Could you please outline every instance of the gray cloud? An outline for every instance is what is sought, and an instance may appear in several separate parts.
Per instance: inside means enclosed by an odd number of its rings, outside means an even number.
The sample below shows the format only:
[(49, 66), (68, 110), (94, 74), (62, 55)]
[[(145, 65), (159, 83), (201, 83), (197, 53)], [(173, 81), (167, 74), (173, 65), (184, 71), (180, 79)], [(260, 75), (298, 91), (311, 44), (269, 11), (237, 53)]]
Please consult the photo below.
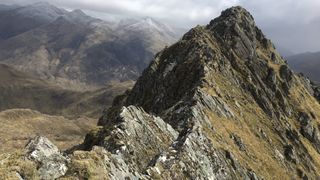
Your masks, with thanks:
[[(241, 5), (250, 11), (253, 15), (257, 23), (269, 37), (277, 44), (294, 52), (311, 51), (320, 51), (320, 43), (317, 42), (320, 38), (318, 31), (320, 30), (320, 16), (319, 12), (320, 6), (320, 1), (316, 0), (238, 0), (150, 0), (45, 0), (53, 4), (70, 9), (81, 9), (96, 13), (93, 14), (104, 16), (111, 14), (137, 17), (148, 16), (159, 19), (172, 25), (189, 28), (198, 24), (205, 24), (215, 17), (219, 15), (222, 10), (228, 7), (236, 5)], [(24, 4), (36, 2), (36, 0), (2, 0), (3, 2)]]
[(278, 45), (282, 47), (290, 50), (296, 53), (307, 51), (320, 51), (320, 45), (318, 42), (320, 39), (319, 31), (320, 29), (320, 15), (319, 11), (320, 7), (320, 1), (316, 0), (284, 0), (280, 1), (272, 0), (261, 0), (257, 1), (247, 0), (241, 0), (240, 4), (247, 8), (254, 16), (257, 23), (268, 36), (270, 38)]

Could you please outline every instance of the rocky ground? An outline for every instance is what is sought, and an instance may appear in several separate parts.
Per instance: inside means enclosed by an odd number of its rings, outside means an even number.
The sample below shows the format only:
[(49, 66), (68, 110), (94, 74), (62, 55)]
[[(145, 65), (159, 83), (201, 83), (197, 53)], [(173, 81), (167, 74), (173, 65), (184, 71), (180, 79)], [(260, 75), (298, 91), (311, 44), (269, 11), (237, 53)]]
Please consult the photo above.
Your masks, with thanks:
[(319, 131), (320, 105), (314, 96), (319, 92), (302, 76), (295, 75), (278, 53), (272, 44), (255, 24), (253, 17), (242, 7), (233, 7), (222, 12), (221, 16), (213, 20), (206, 26), (199, 26), (192, 29), (178, 42), (158, 53), (150, 66), (146, 69), (133, 88), (115, 99), (111, 108), (97, 122), (100, 127), (87, 134), (84, 143), (62, 153), (49, 141), (43, 137), (38, 137), (29, 143), (24, 152), (7, 154), (0, 157), (0, 172), (10, 178), (34, 179), (38, 178), (47, 179), (59, 178), (64, 179), (255, 179), (317, 179), (320, 175), (320, 135)]

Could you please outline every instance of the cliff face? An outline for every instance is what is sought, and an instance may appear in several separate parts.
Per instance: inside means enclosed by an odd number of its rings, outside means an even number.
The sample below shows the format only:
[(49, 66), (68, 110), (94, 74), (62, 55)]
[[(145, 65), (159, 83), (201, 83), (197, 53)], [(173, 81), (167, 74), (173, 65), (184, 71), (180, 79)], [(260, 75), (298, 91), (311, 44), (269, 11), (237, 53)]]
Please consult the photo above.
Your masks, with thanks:
[(319, 176), (320, 164), (320, 136), (318, 126), (320, 115), (320, 104), (313, 96), (311, 85), (302, 77), (295, 75), (276, 51), (273, 45), (255, 25), (253, 17), (242, 7), (233, 7), (222, 12), (221, 16), (213, 20), (206, 26), (192, 28), (180, 41), (157, 54), (154, 61), (143, 73), (132, 90), (115, 99), (113, 105), (98, 122), (102, 127), (87, 135), (80, 149), (88, 151), (74, 151), (70, 156), (66, 178), (79, 177), (106, 179), (244, 179), (276, 179), (307, 178), (314, 179)]

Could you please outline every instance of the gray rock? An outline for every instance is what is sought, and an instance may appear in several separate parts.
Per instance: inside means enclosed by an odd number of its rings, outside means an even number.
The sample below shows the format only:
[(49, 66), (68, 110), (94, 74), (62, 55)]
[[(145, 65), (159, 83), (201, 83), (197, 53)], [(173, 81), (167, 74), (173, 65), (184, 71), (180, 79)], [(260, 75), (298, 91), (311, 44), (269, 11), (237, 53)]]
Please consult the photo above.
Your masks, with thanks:
[(304, 85), (311, 95), (313, 95), (320, 103), (320, 84), (315, 82), (312, 82), (309, 78), (304, 75), (305, 74), (300, 73), (299, 75), (298, 73), (298, 76), (301, 80)]
[(27, 151), (27, 155), (29, 159), (35, 161), (39, 166), (38, 171), (41, 179), (49, 180), (58, 178), (64, 175), (67, 171), (67, 158), (62, 155), (59, 151), (57, 147), (53, 144), (46, 138), (41, 136), (37, 136), (32, 140), (29, 143), (26, 147)]
[[(245, 176), (244, 172), (244, 168), (239, 165), (236, 170), (231, 166), (229, 165), (229, 161), (225, 158), (225, 153), (218, 150), (213, 146), (200, 129), (194, 131), (186, 134), (177, 139), (177, 141), (169, 148), (170, 152), (162, 153), (162, 155), (158, 158), (153, 166), (149, 167), (148, 172), (151, 174), (155, 174), (163, 179), (181, 179), (185, 177), (187, 171), (189, 179), (233, 179), (237, 177), (236, 172), (239, 172), (240, 176)], [(236, 164), (238, 164), (237, 160), (234, 157), (233, 162)], [(174, 174), (174, 176), (170, 175)]]
[(295, 164), (299, 162), (298, 159), (297, 154), (296, 156), (296, 152), (293, 146), (291, 145), (286, 145), (284, 148), (284, 154), (286, 159), (291, 162), (295, 163)]
[(53, 155), (59, 154), (59, 149), (52, 143), (46, 138), (42, 136), (38, 136), (36, 137), (30, 141), (26, 147), (26, 148), (28, 151), (29, 157), (33, 160), (40, 162), (44, 161), (44, 160)]
[(312, 86), (314, 92), (313, 96), (314, 95), (319, 102), (320, 102), (320, 85), (319, 84), (315, 84), (315, 82)]
[(275, 70), (271, 69), (269, 70), (269, 74), (267, 78), (267, 82), (270, 87), (274, 90), (276, 89), (277, 81), (276, 73)]
[(250, 179), (251, 180), (259, 180), (259, 179), (255, 172), (250, 170), (248, 171), (248, 175)]
[(311, 120), (312, 120), (310, 116), (306, 113), (305, 112), (301, 112), (300, 111), (298, 120), (302, 126), (308, 126), (306, 125), (310, 124)]
[(230, 137), (230, 138), (234, 140), (235, 144), (238, 146), (241, 151), (245, 151), (246, 149), (246, 147), (242, 140), (239, 136), (235, 134), (231, 134)]
[(301, 132), (303, 136), (312, 141), (314, 141), (313, 136), (314, 138), (314, 132), (316, 131), (312, 124), (305, 124), (307, 125), (303, 125), (301, 128)]
[[(105, 126), (91, 138), (88, 149), (95, 145), (104, 147), (108, 154), (109, 160), (104, 161), (113, 169), (107, 167), (108, 177), (112, 178), (181, 179), (251, 179), (255, 180), (275, 177), (269, 172), (265, 172), (258, 168), (274, 170), (272, 172), (284, 172), (283, 176), (295, 178), (297, 174), (296, 169), (301, 166), (312, 177), (317, 177), (317, 168), (312, 161), (314, 154), (307, 151), (300, 137), (304, 134), (317, 149), (319, 136), (309, 117), (301, 114), (300, 125), (292, 120), (299, 112), (298, 108), (300, 104), (295, 103), (309, 93), (302, 85), (277, 52), (272, 44), (255, 25), (253, 18), (247, 11), (240, 7), (234, 7), (225, 11), (208, 25), (203, 27), (197, 26), (184, 35), (182, 39), (174, 45), (161, 51), (139, 79), (131, 91), (116, 99), (114, 105), (103, 117), (99, 124)], [(291, 90), (300, 91), (292, 96)], [(304, 126), (303, 133), (296, 130)], [(307, 112), (311, 112), (310, 107), (305, 107)], [(290, 144), (283, 148), (282, 144)], [(313, 117), (319, 117), (317, 112)], [(232, 141), (227, 136), (231, 134)], [(117, 163), (112, 161), (116, 159)]]
[[(130, 179), (142, 179), (146, 178), (141, 174), (142, 170), (147, 168), (154, 160), (157, 156), (167, 149), (168, 146), (174, 142), (178, 137), (178, 132), (172, 128), (169, 124), (164, 122), (161, 118), (146, 113), (142, 108), (130, 105), (132, 106), (122, 107), (117, 117), (116, 115), (117, 124), (109, 128), (107, 132), (100, 133), (103, 140), (100, 145), (104, 147), (110, 154), (104, 162), (110, 166), (107, 176), (111, 179), (125, 179), (126, 177), (130, 177)], [(101, 130), (105, 132), (105, 129)]]
[[(220, 98), (218, 97), (214, 97), (206, 93), (199, 89), (197, 89), (196, 94), (195, 92), (194, 100), (199, 103), (199, 106), (204, 106), (214, 112), (223, 117), (230, 118), (234, 117), (234, 114), (227, 104)], [(204, 109), (203, 107), (202, 109)]]
[(286, 81), (284, 82), (290, 83), (293, 78), (293, 73), (287, 65), (282, 65), (280, 68), (280, 77), (284, 80)]
[(320, 136), (319, 129), (311, 123), (313, 119), (308, 114), (304, 112), (300, 112), (299, 115), (298, 121), (299, 121), (301, 126), (301, 130), (300, 130), (302, 135), (309, 140), (319, 153), (320, 153)]

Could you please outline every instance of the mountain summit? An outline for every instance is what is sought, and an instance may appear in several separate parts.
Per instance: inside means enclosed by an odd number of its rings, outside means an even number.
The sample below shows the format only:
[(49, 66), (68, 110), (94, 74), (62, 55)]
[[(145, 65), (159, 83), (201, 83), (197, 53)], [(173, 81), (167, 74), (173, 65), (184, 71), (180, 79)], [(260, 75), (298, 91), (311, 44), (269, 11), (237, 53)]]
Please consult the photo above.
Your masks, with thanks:
[(53, 21), (57, 18), (67, 13), (67, 11), (56, 7), (48, 3), (40, 2), (25, 6), (18, 7), (12, 6), (14, 7), (9, 8), (5, 11), (0, 11), (0, 41), (5, 40), (20, 34), (41, 26), (48, 23)]
[[(100, 118), (99, 123), (102, 127), (87, 135), (83, 145), (74, 148), (69, 156), (71, 160), (67, 165), (60, 163), (61, 166), (69, 168), (64, 177), (69, 178), (74, 177), (100, 179), (257, 179), (314, 179), (319, 176), (320, 136), (318, 127), (320, 115), (320, 104), (313, 96), (313, 90), (305, 78), (295, 75), (276, 51), (273, 45), (256, 26), (253, 17), (242, 7), (233, 7), (222, 12), (221, 16), (213, 20), (206, 26), (197, 26), (184, 35), (180, 41), (158, 53), (153, 61), (138, 80), (133, 89), (115, 99), (111, 108)], [(54, 167), (46, 172), (41, 166), (41, 177), (46, 177), (48, 172), (54, 172)]]

